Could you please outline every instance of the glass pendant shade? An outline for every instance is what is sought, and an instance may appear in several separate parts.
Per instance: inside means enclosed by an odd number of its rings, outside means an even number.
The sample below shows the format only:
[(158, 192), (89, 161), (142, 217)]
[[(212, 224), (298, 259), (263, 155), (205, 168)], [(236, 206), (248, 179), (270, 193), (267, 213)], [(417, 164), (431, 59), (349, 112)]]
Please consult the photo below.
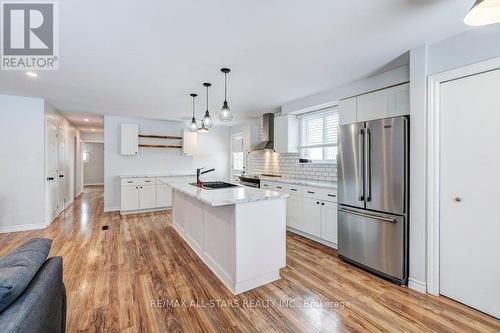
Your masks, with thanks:
[(477, 0), (472, 7), (464, 19), (464, 23), (470, 26), (480, 26), (492, 24), (500, 22), (500, 0)]
[(202, 122), (202, 128), (208, 129), (207, 130), (213, 126), (213, 122), (209, 112), (209, 89), (211, 85), (210, 83), (203, 83), (203, 85), (206, 89), (206, 110), (205, 115)]
[(190, 131), (192, 131), (193, 132), (198, 130), (198, 125), (195, 118), (195, 99), (197, 96), (197, 94), (190, 94), (190, 95), (193, 99), (192, 113), (192, 117), (191, 121), (188, 126)]
[(193, 132), (198, 130), (198, 125), (194, 117), (193, 117), (189, 125), (189, 126), (190, 131), (194, 131)]
[(227, 101), (224, 101), (224, 103), (219, 114), (219, 119), (222, 121), (227, 122), (232, 121), (233, 117), (233, 115), (228, 105)]
[(233, 120), (233, 115), (229, 107), (227, 100), (227, 75), (230, 71), (230, 69), (228, 68), (223, 68), (222, 67), (221, 72), (223, 72), (225, 76), (225, 97), (223, 105), (219, 114), (219, 119), (224, 122), (229, 122)]
[(211, 128), (213, 126), (213, 122), (211, 118), (208, 110), (207, 110), (203, 119), (203, 123), (204, 127), (209, 128)]

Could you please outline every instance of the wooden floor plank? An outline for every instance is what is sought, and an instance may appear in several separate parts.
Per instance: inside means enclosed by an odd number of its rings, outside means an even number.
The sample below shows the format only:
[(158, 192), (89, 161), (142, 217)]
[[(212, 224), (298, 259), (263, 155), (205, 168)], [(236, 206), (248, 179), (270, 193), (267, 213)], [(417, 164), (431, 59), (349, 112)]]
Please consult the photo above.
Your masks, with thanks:
[[(0, 254), (6, 253), (32, 237), (47, 237), (54, 240), (50, 255), (61, 255), (64, 260), (64, 279), (68, 295), (67, 332), (345, 332), (387, 331), (396, 332), (500, 332), (500, 321), (448, 298), (425, 295), (404, 287), (400, 287), (339, 260), (335, 250), (291, 233), (287, 233), (287, 267), (281, 271), (282, 279), (237, 296), (233, 296), (182, 240), (171, 226), (171, 215), (170, 211), (122, 216), (115, 212), (103, 213), (103, 187), (86, 188), (84, 193), (45, 230), (0, 234)], [(313, 301), (323, 303), (310, 306)], [(100, 229), (108, 224), (109, 230)]]

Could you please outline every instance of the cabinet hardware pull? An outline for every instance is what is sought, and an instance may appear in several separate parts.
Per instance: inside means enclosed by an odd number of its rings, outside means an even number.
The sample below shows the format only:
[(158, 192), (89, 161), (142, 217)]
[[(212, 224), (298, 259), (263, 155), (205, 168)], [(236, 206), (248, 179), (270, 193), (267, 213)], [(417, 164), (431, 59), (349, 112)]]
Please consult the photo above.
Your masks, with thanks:
[(316, 203), (319, 204), (319, 202)]
[(320, 204), (324, 206), (325, 204), (326, 203), (322, 203)]
[(329, 197), (336, 197), (336, 195), (328, 194)]
[(133, 183), (133, 181), (127, 181), (127, 183)]
[(297, 191), (297, 189), (291, 189), (291, 191)]
[(278, 189), (282, 189), (282, 187), (281, 186), (277, 186)]
[(307, 191), (307, 193), (312, 194), (316, 193), (312, 191)]

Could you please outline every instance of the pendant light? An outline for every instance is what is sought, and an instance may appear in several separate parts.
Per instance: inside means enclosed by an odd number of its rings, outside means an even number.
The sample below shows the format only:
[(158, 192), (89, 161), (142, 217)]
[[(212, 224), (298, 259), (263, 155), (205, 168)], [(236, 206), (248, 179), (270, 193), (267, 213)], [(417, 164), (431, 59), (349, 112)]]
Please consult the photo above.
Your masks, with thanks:
[(221, 72), (223, 72), (225, 76), (225, 97), (223, 105), (219, 114), (219, 119), (224, 122), (228, 122), (232, 121), (233, 117), (233, 115), (228, 105), (227, 100), (227, 75), (230, 71), (230, 69), (228, 68), (223, 68), (222, 67)]
[(209, 87), (212, 85), (209, 83), (203, 83), (203, 86), (206, 87), (206, 110), (205, 115), (203, 119), (202, 128), (210, 128), (213, 126), (213, 122), (211, 116), (210, 118), (209, 109)]
[(474, 4), (467, 14), (464, 19), (464, 23), (471, 26), (480, 26), (492, 24), (500, 22), (500, 0), (476, 0)]
[(193, 99), (193, 108), (192, 119), (189, 125), (189, 127), (190, 131), (194, 132), (198, 130), (198, 125), (195, 118), (195, 99), (197, 96), (197, 94), (190, 94), (190, 95)]

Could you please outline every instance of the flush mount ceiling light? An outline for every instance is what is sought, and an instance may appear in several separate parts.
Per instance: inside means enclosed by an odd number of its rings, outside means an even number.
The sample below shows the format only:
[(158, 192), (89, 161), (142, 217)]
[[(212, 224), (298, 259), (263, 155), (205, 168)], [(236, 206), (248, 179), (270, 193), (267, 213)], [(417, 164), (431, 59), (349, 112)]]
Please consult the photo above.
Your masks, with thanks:
[(82, 119), (85, 121), (83, 122), (89, 122), (89, 119), (87, 118)]
[(195, 118), (195, 99), (197, 96), (197, 94), (190, 94), (190, 95), (193, 99), (193, 103), (192, 118), (190, 123), (189, 126), (190, 131), (194, 132), (198, 130), (198, 125)]
[(500, 0), (477, 0), (467, 14), (464, 19), (464, 23), (471, 26), (480, 26), (492, 24), (500, 22)]
[(26, 72), (26, 75), (30, 77), (35, 78), (39, 76), (36, 72), (33, 72), (30, 71)]
[(95, 132), (95, 129), (93, 128), (90, 130), (93, 132)]
[(227, 98), (227, 75), (230, 71), (230, 69), (228, 68), (223, 68), (222, 67), (221, 72), (223, 72), (225, 76), (225, 97), (223, 105), (219, 114), (219, 119), (224, 122), (228, 122), (232, 121), (233, 117), (233, 115), (228, 105)]
[(202, 128), (210, 128), (213, 126), (213, 122), (210, 115), (209, 110), (209, 87), (212, 85), (209, 83), (203, 83), (203, 86), (206, 87), (206, 110), (205, 115), (203, 119)]

